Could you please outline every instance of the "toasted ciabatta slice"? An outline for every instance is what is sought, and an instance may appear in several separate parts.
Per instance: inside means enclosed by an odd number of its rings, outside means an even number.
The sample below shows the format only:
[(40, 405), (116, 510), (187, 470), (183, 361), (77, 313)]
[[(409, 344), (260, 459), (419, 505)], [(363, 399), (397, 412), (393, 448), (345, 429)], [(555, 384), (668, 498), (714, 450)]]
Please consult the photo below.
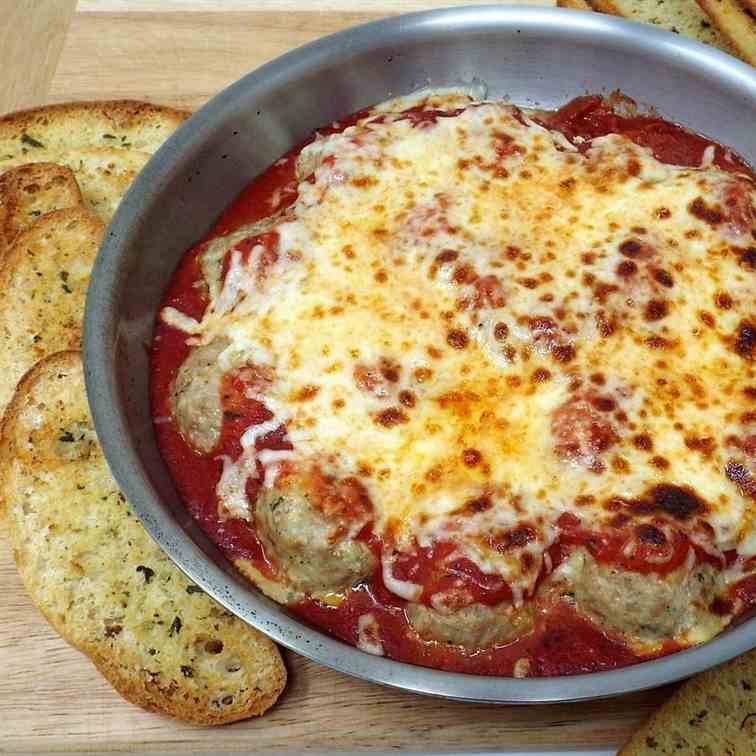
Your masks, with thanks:
[(84, 203), (107, 224), (110, 220), (121, 199), (136, 176), (150, 157), (149, 153), (135, 150), (96, 147), (92, 148), (67, 148), (38, 150), (32, 153), (0, 160), (0, 170), (6, 170), (26, 163), (30, 160), (40, 160), (55, 163), (69, 168), (73, 173), (81, 189)]
[(640, 756), (694, 754), (717, 756), (745, 756), (756, 753), (756, 651), (753, 651), (695, 677), (684, 683), (649, 719), (629, 740), (619, 752), (618, 756)]
[(100, 102), (54, 105), (11, 114), (0, 119), (0, 171), (26, 163), (49, 162), (65, 165), (74, 172), (87, 205), (107, 223), (128, 187), (151, 155), (189, 114), (185, 112), (144, 103), (125, 101)]
[(28, 228), (42, 215), (53, 210), (83, 205), (81, 193), (72, 171), (67, 167), (49, 163), (23, 164), (0, 175), (0, 260), (5, 250), (11, 243), (18, 233)]
[(142, 151), (93, 148), (86, 150), (80, 150), (69, 153), (63, 150), (57, 159), (73, 170), (82, 188), (87, 206), (92, 210), (107, 224), (114, 214), (124, 195), (152, 154)]
[(740, 57), (751, 65), (756, 66), (756, 20), (735, 0), (697, 0), (698, 4), (727, 39)]
[(220, 724), (261, 714), (276, 701), (286, 682), (286, 671), (276, 646), (267, 638), (232, 615), (194, 585), (167, 558), (132, 513), (109, 472), (90, 420), (79, 353), (68, 351), (45, 358), (24, 377), (4, 416), (0, 449), (0, 493), (14, 555), (27, 592), (57, 632), (89, 658), (122, 696), (135, 704), (201, 725)]
[(0, 158), (7, 158), (20, 154), (34, 155), (34, 149), (69, 149), (99, 147), (113, 147), (154, 153), (170, 134), (189, 116), (189, 112), (137, 101), (120, 100), (58, 104), (12, 113), (0, 118)]
[(663, 28), (717, 47), (731, 54), (736, 54), (732, 47), (711, 21), (696, 4), (695, 0), (590, 0), (591, 4), (600, 11), (632, 20), (657, 25)]
[(0, 300), (0, 346), (2, 353), (0, 376), (0, 413), (11, 397), (18, 381), (39, 359), (56, 351), (79, 348), (85, 298), (91, 270), (104, 230), (103, 222), (83, 206), (47, 213), (28, 229), (16, 237), (0, 268), (0, 290), (6, 294)]

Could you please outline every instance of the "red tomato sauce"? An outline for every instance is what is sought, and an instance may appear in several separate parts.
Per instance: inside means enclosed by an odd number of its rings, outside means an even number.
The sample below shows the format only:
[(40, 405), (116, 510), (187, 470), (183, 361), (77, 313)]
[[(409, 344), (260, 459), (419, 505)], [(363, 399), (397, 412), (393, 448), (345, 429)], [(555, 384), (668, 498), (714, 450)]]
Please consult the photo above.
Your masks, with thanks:
[[(358, 644), (357, 621), (362, 614), (371, 613), (381, 628), (381, 639), (386, 656), (401, 661), (451, 671), (474, 674), (512, 676), (518, 659), (529, 659), (528, 675), (533, 676), (569, 675), (608, 670), (630, 665), (643, 660), (619, 641), (608, 637), (580, 615), (566, 602), (559, 602), (538, 614), (532, 631), (514, 642), (487, 650), (467, 651), (455, 646), (423, 640), (411, 632), (400, 601), (385, 588), (378, 573), (368, 586), (351, 591), (347, 599), (338, 607), (330, 607), (309, 599), (293, 607), (294, 611), (309, 622), (326, 630), (332, 635), (353, 644)], [(661, 650), (658, 655), (678, 650), (670, 645)]]
[(591, 139), (613, 133), (622, 134), (637, 144), (649, 148), (657, 160), (666, 163), (684, 166), (700, 166), (707, 146), (714, 147), (713, 163), (723, 170), (741, 173), (754, 177), (754, 173), (748, 164), (729, 149), (707, 138), (689, 131), (681, 126), (656, 117), (635, 115), (631, 116), (616, 114), (607, 100), (597, 95), (586, 95), (575, 99), (542, 120), (544, 124), (561, 132), (584, 152), (589, 146)]
[(470, 600), (465, 599), (460, 605), (475, 603), (493, 606), (503, 601), (512, 602), (512, 593), (510, 587), (501, 577), (484, 573), (469, 559), (454, 554), (456, 547), (453, 542), (438, 542), (429, 547), (418, 547), (410, 554), (398, 553), (393, 564), (392, 575), (398, 579), (420, 585), (422, 589), (420, 601), (429, 605), (433, 594), (452, 591), (465, 594)]
[[(598, 563), (615, 565), (629, 571), (655, 574), (661, 576), (667, 575), (685, 564), (690, 548), (694, 551), (697, 563), (708, 563), (721, 568), (724, 564), (692, 542), (685, 533), (674, 529), (671, 541), (656, 527), (647, 523), (638, 526), (629, 531), (625, 529), (605, 529), (598, 533), (583, 526), (578, 518), (570, 514), (563, 514), (557, 522), (560, 529), (560, 538), (550, 549), (552, 564), (556, 567), (564, 561), (577, 546), (584, 547)], [(624, 551), (630, 537), (634, 538), (634, 548), (628, 553)], [(644, 532), (649, 532), (650, 537), (643, 538)], [(657, 538), (654, 534), (659, 534), (663, 538)]]
[[(403, 609), (405, 602), (386, 589), (379, 568), (370, 580), (351, 589), (338, 608), (309, 599), (291, 607), (298, 615), (336, 637), (353, 644), (357, 642), (357, 618), (370, 611), (377, 620), (385, 653), (390, 658), (430, 667), (477, 674), (512, 675), (518, 659), (528, 658), (530, 676), (566, 675), (619, 668), (651, 657), (634, 654), (621, 640), (610, 637), (577, 613), (567, 599), (537, 608), (533, 630), (515, 643), (470, 653), (460, 647), (423, 640), (411, 631)], [(224, 417), (219, 442), (209, 455), (193, 450), (182, 436), (171, 414), (170, 390), (179, 368), (190, 352), (186, 334), (157, 319), (151, 353), (151, 397), (157, 442), (183, 502), (208, 535), (231, 558), (244, 558), (269, 577), (276, 579), (276, 565), (267, 555), (252, 526), (243, 520), (220, 518), (215, 491), (223, 469), (223, 458), (236, 459), (241, 452), (240, 435), (250, 426), (271, 419), (271, 413), (258, 401), (245, 397), (245, 375), (226, 375), (222, 388)], [(617, 132), (651, 149), (659, 161), (680, 165), (699, 166), (707, 145), (715, 147), (714, 163), (724, 170), (754, 175), (740, 158), (716, 143), (656, 117), (616, 115), (601, 97), (579, 97), (554, 113), (540, 117), (543, 124), (560, 131), (583, 151), (595, 137)], [(200, 320), (208, 303), (198, 259), (209, 240), (283, 211), (296, 200), (295, 162), (298, 155), (309, 140), (295, 147), (245, 188), (206, 235), (182, 260), (168, 287), (162, 304)], [(421, 585), (421, 601), (428, 604), (432, 595), (461, 585), (472, 600), (489, 606), (512, 600), (512, 590), (499, 576), (485, 574), (465, 557), (450, 557), (455, 547), (450, 543), (439, 543), (396, 558), (393, 577)], [(684, 563), (691, 543), (679, 532), (672, 543), (656, 544), (652, 538), (628, 557), (623, 551), (628, 531), (596, 533), (582, 526), (576, 517), (565, 516), (559, 524), (563, 534), (548, 552), (554, 568), (578, 545), (586, 547), (596, 560), (632, 570), (663, 575)], [(405, 116), (419, 129), (460, 111), (410, 109)], [(241, 241), (236, 247), (244, 256), (258, 243), (273, 253), (276, 234), (263, 234)], [(747, 578), (737, 587), (737, 597), (750, 608), (756, 605), (756, 578)], [(283, 427), (256, 441), (257, 448), (288, 449)], [(337, 133), (366, 115), (364, 110), (315, 133)], [(383, 545), (367, 525), (359, 535), (379, 555)], [(672, 556), (661, 565), (647, 560), (662, 548)], [(250, 481), (246, 493), (254, 502), (260, 482)], [(655, 656), (678, 650), (668, 642)], [(712, 559), (694, 546), (699, 562)]]

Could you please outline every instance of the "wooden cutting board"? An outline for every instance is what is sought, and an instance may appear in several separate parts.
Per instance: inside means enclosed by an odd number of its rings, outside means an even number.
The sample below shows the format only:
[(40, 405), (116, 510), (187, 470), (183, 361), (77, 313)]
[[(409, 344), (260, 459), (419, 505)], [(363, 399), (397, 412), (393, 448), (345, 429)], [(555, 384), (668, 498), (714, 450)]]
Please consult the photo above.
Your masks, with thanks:
[[(445, 702), (395, 691), (347, 678), (287, 652), (290, 682), (278, 705), (263, 718), (208, 731), (144, 712), (122, 701), (99, 676), (89, 662), (57, 637), (26, 598), (6, 544), (0, 541), (0, 670), (0, 752), (98, 751), (173, 752), (257, 751), (412, 750), (460, 751), (616, 745), (670, 692), (669, 688), (601, 702), (541, 707), (501, 707)], [(86, 0), (78, 5), (68, 0), (0, 0), (6, 7), (0, 41), (0, 110), (64, 100), (131, 97), (194, 108), (237, 77), (295, 46), (344, 27), (404, 10), (416, 10), (444, 4), (414, 0), (256, 0)]]

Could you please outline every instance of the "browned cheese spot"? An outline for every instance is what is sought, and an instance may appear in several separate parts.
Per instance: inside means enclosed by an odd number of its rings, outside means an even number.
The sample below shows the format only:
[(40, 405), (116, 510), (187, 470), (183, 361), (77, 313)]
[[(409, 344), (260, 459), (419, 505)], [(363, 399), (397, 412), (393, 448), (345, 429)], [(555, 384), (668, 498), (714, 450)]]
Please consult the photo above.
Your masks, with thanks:
[(433, 373), (431, 369), (423, 367), (419, 367), (414, 370), (413, 375), (416, 382), (419, 383), (423, 383), (427, 381), (432, 377)]
[(496, 322), (493, 333), (496, 340), (501, 341), (506, 340), (509, 332), (508, 326), (504, 323), (500, 322)]
[(634, 239), (629, 239), (622, 242), (619, 247), (620, 254), (630, 258), (635, 258), (640, 256), (642, 248), (642, 246), (640, 242)]
[(718, 309), (728, 310), (732, 308), (733, 302), (732, 298), (729, 294), (725, 292), (720, 291), (715, 294), (715, 304)]
[(356, 187), (361, 188), (365, 188), (377, 184), (377, 180), (375, 177), (367, 175), (355, 176), (351, 181), (351, 184)]
[(633, 439), (633, 442), (636, 447), (637, 448), (644, 451), (653, 451), (653, 441), (648, 434), (641, 433), (636, 435)]
[(685, 443), (688, 448), (694, 451), (696, 451), (707, 457), (711, 456), (716, 447), (716, 441), (711, 437), (703, 437), (687, 436), (685, 439)]
[(414, 407), (416, 403), (416, 399), (415, 395), (412, 391), (408, 390), (403, 390), (399, 392), (398, 398), (400, 403), (406, 407), (410, 408)]
[(607, 338), (613, 334), (616, 330), (616, 324), (613, 316), (607, 315), (607, 313), (601, 310), (596, 313), (595, 318), (596, 326), (599, 333), (602, 338)]
[(473, 267), (467, 264), (463, 264), (456, 267), (453, 273), (452, 278), (453, 281), (458, 284), (471, 284), (476, 280), (477, 275)]
[(308, 401), (312, 399), (316, 396), (319, 391), (319, 387), (315, 385), (310, 384), (304, 386), (299, 389), (294, 397), (295, 401), (299, 401), (301, 402)]
[(407, 415), (400, 409), (395, 407), (391, 407), (379, 413), (376, 417), (376, 422), (381, 425), (387, 428), (393, 427), (407, 422), (408, 420)]
[(679, 520), (686, 520), (696, 514), (701, 514), (707, 511), (707, 505), (690, 487), (670, 484), (660, 484), (653, 487), (638, 499), (628, 502), (628, 506), (634, 511), (641, 514), (662, 513)]
[(611, 397), (599, 396), (592, 396), (589, 400), (593, 407), (602, 412), (613, 412), (616, 408), (616, 402)]
[(658, 546), (662, 546), (666, 543), (667, 539), (663, 531), (651, 524), (647, 523), (644, 523), (637, 526), (635, 529), (636, 534), (641, 541)]
[(674, 284), (674, 281), (670, 273), (663, 269), (654, 269), (652, 274), (655, 281), (661, 285), (667, 288), (672, 288)]
[(610, 284), (602, 281), (599, 281), (594, 287), (594, 296), (601, 304), (605, 304), (610, 294), (619, 291), (619, 287), (614, 284)]
[(616, 270), (616, 274), (621, 277), (625, 278), (630, 277), (636, 274), (638, 270), (637, 264), (632, 260), (624, 260), (618, 264)]
[(699, 317), (702, 322), (710, 328), (714, 328), (716, 324), (715, 319), (713, 315), (705, 311), (699, 312)]
[(624, 474), (629, 472), (630, 466), (627, 460), (623, 457), (619, 456), (612, 457), (611, 463), (613, 471), (619, 474)]
[(756, 271), (756, 246), (751, 246), (746, 249), (740, 249), (736, 250), (738, 254), (738, 263), (743, 268), (750, 271)]
[(435, 261), (437, 264), (441, 265), (450, 263), (454, 261), (458, 258), (459, 254), (456, 250), (450, 249), (444, 249), (436, 256)]
[(656, 349), (667, 349), (671, 348), (672, 344), (668, 340), (663, 337), (656, 335), (648, 337), (645, 341), (645, 343), (649, 348)]
[(472, 448), (468, 448), (463, 451), (462, 456), (464, 464), (469, 467), (473, 467), (479, 464), (482, 460), (482, 456), (480, 452), (476, 449)]
[(756, 325), (750, 321), (741, 321), (733, 338), (733, 348), (736, 354), (748, 361), (753, 361), (756, 357)]
[(689, 204), (688, 209), (690, 214), (712, 226), (720, 225), (724, 220), (724, 216), (722, 212), (716, 208), (709, 206), (702, 197), (698, 197)]
[(552, 353), (554, 360), (560, 363), (565, 363), (569, 362), (575, 358), (576, 352), (574, 346), (571, 344), (560, 344), (552, 347)]
[(467, 334), (458, 329), (452, 329), (447, 335), (446, 342), (455, 349), (461, 350), (467, 347), (469, 340)]
[(492, 508), (493, 503), (490, 497), (484, 495), (470, 500), (466, 502), (463, 508), (463, 511), (469, 514), (475, 514), (486, 511)]
[(500, 553), (504, 553), (514, 548), (521, 548), (536, 538), (536, 531), (530, 526), (524, 524), (513, 529), (502, 532), (495, 532), (488, 536), (487, 541), (488, 545)]
[(651, 299), (646, 305), (644, 312), (645, 319), (649, 321), (657, 321), (666, 317), (669, 311), (668, 304), (665, 300), (655, 299)]

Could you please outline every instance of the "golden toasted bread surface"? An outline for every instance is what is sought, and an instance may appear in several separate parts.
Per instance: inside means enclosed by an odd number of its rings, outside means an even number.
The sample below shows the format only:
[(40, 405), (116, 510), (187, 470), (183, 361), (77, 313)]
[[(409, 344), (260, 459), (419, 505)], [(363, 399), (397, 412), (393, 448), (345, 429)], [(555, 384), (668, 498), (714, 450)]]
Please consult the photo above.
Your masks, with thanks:
[(710, 19), (719, 29), (723, 35), (741, 58), (756, 67), (756, 19), (746, 10), (745, 6), (740, 4), (735, 0), (697, 0), (698, 4)]
[(593, 9), (586, 0), (557, 0), (558, 7), (562, 7), (574, 9), (579, 10), (585, 10), (589, 11)]
[(13, 113), (0, 118), (0, 159), (21, 153), (32, 157), (36, 149), (72, 149), (90, 147), (116, 147), (153, 153), (190, 114), (184, 111), (137, 101), (118, 100), (51, 105)]
[(693, 678), (684, 683), (666, 703), (660, 707), (620, 750), (618, 756), (660, 756), (688, 754), (698, 756), (751, 756), (756, 753), (756, 650)]
[(186, 112), (149, 104), (129, 101), (106, 101), (47, 106), (11, 114), (0, 119), (0, 171), (31, 163), (46, 162), (66, 166), (73, 172), (80, 187), (85, 203), (107, 224), (128, 187), (149, 158), (163, 142), (188, 116)]
[(690, 37), (704, 43), (712, 45), (730, 53), (734, 51), (728, 40), (696, 4), (695, 0), (591, 0), (591, 3), (597, 10), (626, 18), (630, 20), (657, 25), (664, 29)]
[(85, 299), (91, 271), (103, 233), (103, 223), (83, 206), (53, 211), (42, 216), (29, 228), (17, 236), (0, 269), (0, 290), (9, 293), (0, 299), (0, 343), (3, 355), (0, 373), (0, 408), (4, 408), (23, 374), (44, 356), (65, 349), (78, 349), (81, 337), (81, 326)]
[(79, 206), (83, 204), (81, 193), (73, 173), (69, 168), (52, 163), (33, 163), (19, 166), (0, 175), (0, 251), (4, 251), (21, 231), (26, 230), (42, 215), (53, 210)]
[(286, 671), (274, 643), (225, 610), (193, 584), (167, 558), (132, 513), (109, 472), (95, 434), (87, 406), (80, 354), (68, 350), (45, 358), (24, 377), (4, 416), (0, 460), (0, 491), (14, 555), (28, 594), (58, 633), (89, 657), (120, 694), (135, 704), (201, 725), (221, 724), (261, 714), (274, 703), (286, 683)]
[[(129, 186), (150, 157), (149, 153), (135, 150), (100, 147), (53, 150), (45, 150), (35, 157), (53, 162), (72, 172), (80, 188), (84, 203), (88, 208), (98, 215), (104, 223), (108, 223)], [(9, 170), (27, 160), (29, 156), (19, 156), (4, 161), (0, 160), (0, 170)]]

